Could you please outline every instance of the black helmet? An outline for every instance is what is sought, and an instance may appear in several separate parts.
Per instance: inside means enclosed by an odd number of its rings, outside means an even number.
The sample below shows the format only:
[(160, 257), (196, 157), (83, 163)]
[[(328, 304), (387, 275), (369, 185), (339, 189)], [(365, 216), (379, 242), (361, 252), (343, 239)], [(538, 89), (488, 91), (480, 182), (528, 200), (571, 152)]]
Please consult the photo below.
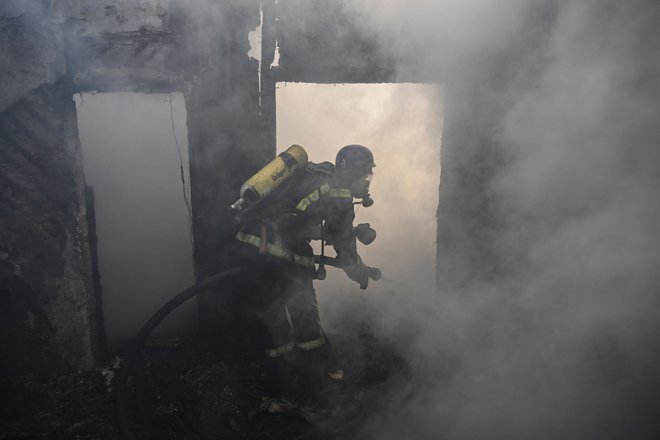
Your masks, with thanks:
[(374, 162), (374, 157), (371, 151), (365, 146), (355, 144), (344, 146), (338, 151), (335, 162), (337, 169), (341, 174), (353, 176), (359, 176), (370, 173), (372, 172), (372, 168), (376, 166)]

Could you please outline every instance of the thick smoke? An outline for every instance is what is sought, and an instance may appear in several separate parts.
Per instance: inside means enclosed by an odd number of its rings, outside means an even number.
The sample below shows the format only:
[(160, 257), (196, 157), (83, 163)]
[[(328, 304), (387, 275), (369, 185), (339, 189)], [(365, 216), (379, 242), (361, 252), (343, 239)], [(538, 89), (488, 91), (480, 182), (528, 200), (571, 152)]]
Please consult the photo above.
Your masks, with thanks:
[[(658, 431), (657, 413), (660, 408), (660, 342), (658, 338), (660, 312), (660, 251), (658, 247), (660, 199), (659, 105), (660, 5), (652, 2), (572, 1), (547, 2), (517, 1), (495, 2), (473, 1), (379, 2), (353, 0), (346, 8), (398, 55), (414, 52), (420, 60), (421, 74), (446, 85), (448, 130), (452, 121), (471, 122), (461, 112), (472, 111), (475, 130), (489, 120), (500, 163), (488, 178), (485, 193), (499, 217), (491, 252), (501, 271), (489, 281), (480, 276), (440, 295), (403, 294), (374, 305), (373, 319), (382, 333), (401, 344), (413, 368), (413, 378), (404, 385), (392, 388), (363, 430), (366, 438), (582, 438), (653, 438)], [(475, 88), (486, 106), (482, 114), (474, 110)], [(416, 336), (403, 341), (400, 334), (406, 322)], [(467, 259), (463, 271), (475, 270)], [(407, 74), (412, 67), (401, 65), (401, 72)]]
[[(382, 337), (396, 342), (411, 364), (411, 380), (388, 389), (364, 427), (364, 438), (538, 439), (549, 438), (652, 438), (660, 403), (659, 278), (656, 272), (660, 264), (659, 237), (660, 138), (659, 85), (660, 6), (652, 2), (597, 0), (535, 2), (530, 0), (398, 1), (346, 0), (346, 10), (399, 58), (417, 61), (398, 66), (403, 79), (415, 75), (442, 83), (448, 99), (445, 111), (449, 125), (458, 120), (478, 127), (492, 121), (502, 162), (488, 178), (486, 192), (501, 216), (492, 251), (503, 271), (489, 282), (479, 277), (451, 291), (433, 292), (405, 290), (377, 301), (363, 295), (345, 307), (362, 310)], [(205, 2), (198, 8), (210, 21), (231, 22), (207, 13)], [(475, 269), (469, 260), (457, 270), (468, 273)], [(474, 99), (489, 104), (477, 113)], [(438, 104), (438, 124), (443, 105)]]

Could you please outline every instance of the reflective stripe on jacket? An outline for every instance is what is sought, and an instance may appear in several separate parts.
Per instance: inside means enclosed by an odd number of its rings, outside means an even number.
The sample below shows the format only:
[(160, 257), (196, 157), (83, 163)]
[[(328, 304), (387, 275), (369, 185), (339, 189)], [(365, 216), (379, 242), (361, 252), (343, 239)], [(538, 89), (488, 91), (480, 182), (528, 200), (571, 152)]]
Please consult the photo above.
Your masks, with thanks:
[(322, 196), (326, 196), (332, 198), (348, 198), (352, 200), (352, 196), (349, 190), (344, 188), (333, 188), (325, 183), (299, 201), (296, 206), (296, 210), (300, 212), (306, 211), (308, 207), (314, 203), (319, 201)]
[[(296, 254), (288, 250), (283, 244), (280, 239), (276, 236), (275, 242), (273, 243), (266, 242), (265, 246), (266, 248), (266, 252), (276, 257), (284, 259), (288, 261), (292, 261), (297, 264), (305, 266), (314, 266), (314, 258)], [(236, 236), (237, 240), (244, 243), (248, 243), (254, 246), (258, 249), (261, 249), (263, 241), (261, 237), (243, 232), (244, 231), (239, 231)]]

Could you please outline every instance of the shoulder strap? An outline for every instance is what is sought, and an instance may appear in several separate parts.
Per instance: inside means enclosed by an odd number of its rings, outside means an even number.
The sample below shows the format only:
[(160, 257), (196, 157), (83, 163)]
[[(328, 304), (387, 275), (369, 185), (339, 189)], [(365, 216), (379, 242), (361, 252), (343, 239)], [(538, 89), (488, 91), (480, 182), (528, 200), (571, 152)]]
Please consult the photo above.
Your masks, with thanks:
[(317, 164), (309, 161), (303, 169), (307, 169), (310, 172), (321, 175), (329, 176), (333, 175), (335, 170), (335, 166), (330, 162), (326, 162), (328, 161)]

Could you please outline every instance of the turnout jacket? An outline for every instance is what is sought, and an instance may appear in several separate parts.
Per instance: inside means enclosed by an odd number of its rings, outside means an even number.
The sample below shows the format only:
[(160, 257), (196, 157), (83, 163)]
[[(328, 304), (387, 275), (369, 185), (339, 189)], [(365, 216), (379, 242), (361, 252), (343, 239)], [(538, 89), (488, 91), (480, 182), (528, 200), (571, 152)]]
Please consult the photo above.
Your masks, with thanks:
[(296, 171), (291, 177), (256, 206), (248, 209), (253, 210), (243, 221), (233, 246), (234, 251), (249, 258), (263, 258), (280, 263), (289, 262), (304, 266), (314, 266), (313, 251), (309, 244), (311, 240), (323, 239), (333, 245), (340, 263), (345, 266), (356, 264), (359, 260), (356, 248), (356, 239), (353, 229), (354, 212), (353, 199), (348, 189), (342, 187), (335, 173), (335, 167), (330, 161), (317, 164), (310, 162)]

